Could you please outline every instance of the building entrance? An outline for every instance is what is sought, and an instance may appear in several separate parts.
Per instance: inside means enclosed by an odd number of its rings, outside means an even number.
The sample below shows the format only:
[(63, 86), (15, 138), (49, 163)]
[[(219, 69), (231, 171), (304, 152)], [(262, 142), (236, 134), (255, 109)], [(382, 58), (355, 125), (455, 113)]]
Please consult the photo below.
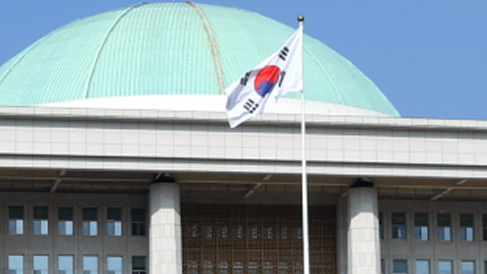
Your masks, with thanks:
[[(183, 204), (181, 212), (183, 240), (183, 272), (188, 274), (213, 273), (217, 274), (244, 273), (252, 274), (269, 273), (302, 273), (302, 241), (301, 206), (212, 205), (190, 204)], [(309, 207), (310, 263), (312, 273), (322, 273), (333, 274), (337, 273), (336, 244), (336, 222), (334, 206)]]

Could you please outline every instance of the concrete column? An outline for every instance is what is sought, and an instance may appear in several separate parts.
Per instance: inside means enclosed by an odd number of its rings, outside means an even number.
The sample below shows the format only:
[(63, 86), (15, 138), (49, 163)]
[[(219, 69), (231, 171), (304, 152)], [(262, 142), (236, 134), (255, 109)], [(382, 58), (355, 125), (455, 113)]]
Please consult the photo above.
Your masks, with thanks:
[(372, 183), (357, 182), (349, 191), (348, 196), (348, 265), (347, 269), (349, 274), (380, 274), (380, 244), (378, 218), (378, 209), (377, 190), (373, 188)]
[(180, 199), (179, 186), (175, 183), (153, 183), (150, 187), (150, 230), (149, 234), (150, 270), (150, 274), (165, 274), (167, 273), (182, 274), (182, 245), (180, 207)]

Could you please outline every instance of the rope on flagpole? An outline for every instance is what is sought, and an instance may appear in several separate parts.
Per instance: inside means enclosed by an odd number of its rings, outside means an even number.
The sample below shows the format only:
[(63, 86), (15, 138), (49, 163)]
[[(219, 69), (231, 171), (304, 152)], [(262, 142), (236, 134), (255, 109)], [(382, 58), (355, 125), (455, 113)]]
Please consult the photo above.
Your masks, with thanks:
[[(304, 84), (304, 67), (303, 63), (304, 55), (303, 49), (301, 49), (303, 53), (301, 57), (301, 63), (302, 61), (301, 69), (303, 70), (301, 74), (303, 78), (303, 88), (301, 91), (301, 132), (302, 168), (302, 222), (303, 244), (303, 274), (310, 274), (309, 255), (309, 246), (308, 223), (308, 185), (307, 181), (306, 160), (306, 147), (305, 136), (306, 132), (305, 121), (305, 107)], [(303, 27), (304, 17), (300, 15), (297, 19), (299, 23), (300, 27)], [(302, 45), (304, 48), (304, 43)]]

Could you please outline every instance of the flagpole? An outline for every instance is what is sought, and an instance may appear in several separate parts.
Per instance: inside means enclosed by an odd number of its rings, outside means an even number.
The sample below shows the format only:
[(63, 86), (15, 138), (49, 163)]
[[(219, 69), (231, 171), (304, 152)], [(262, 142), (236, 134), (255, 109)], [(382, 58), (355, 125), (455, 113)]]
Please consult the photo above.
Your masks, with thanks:
[[(306, 160), (306, 146), (305, 137), (306, 133), (305, 120), (305, 108), (304, 85), (304, 71), (300, 74), (302, 75), (303, 87), (301, 91), (301, 147), (302, 153), (301, 157), (302, 167), (302, 222), (303, 244), (303, 274), (310, 274), (309, 257), (309, 246), (308, 223), (308, 185), (307, 181)], [(304, 17), (299, 15), (298, 20), (300, 27), (303, 27)], [(304, 51), (302, 48), (303, 53), (301, 61), (303, 63), (304, 56)], [(304, 70), (304, 65), (302, 64), (301, 68)]]

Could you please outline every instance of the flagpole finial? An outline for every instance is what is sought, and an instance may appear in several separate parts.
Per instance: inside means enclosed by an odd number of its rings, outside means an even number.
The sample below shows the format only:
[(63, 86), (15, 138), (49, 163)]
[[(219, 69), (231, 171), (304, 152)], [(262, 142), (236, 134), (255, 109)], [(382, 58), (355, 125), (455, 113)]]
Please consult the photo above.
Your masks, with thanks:
[(304, 22), (304, 18), (305, 20), (304, 16), (300, 15), (299, 15), (297, 19), (299, 23), (300, 22)]

